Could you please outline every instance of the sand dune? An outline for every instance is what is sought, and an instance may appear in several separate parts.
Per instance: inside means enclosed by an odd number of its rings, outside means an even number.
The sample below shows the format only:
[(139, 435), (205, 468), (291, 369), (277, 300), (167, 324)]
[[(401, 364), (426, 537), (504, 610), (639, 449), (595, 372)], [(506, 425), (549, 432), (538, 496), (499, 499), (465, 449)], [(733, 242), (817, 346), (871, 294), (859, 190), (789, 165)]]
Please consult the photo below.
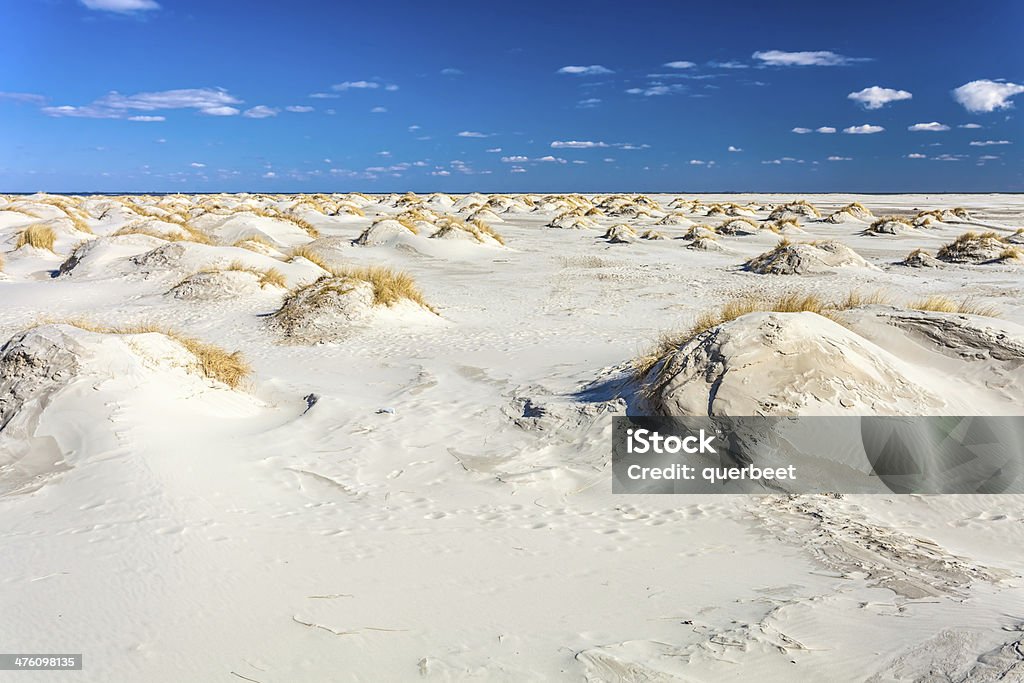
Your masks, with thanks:
[(58, 642), (86, 654), (91, 681), (257, 680), (261, 683), (324, 680), (825, 680), (890, 681), (1020, 679), (1024, 592), (1024, 503), (1016, 496), (612, 495), (611, 417), (652, 412), (693, 415), (1021, 414), (1024, 403), (1024, 308), (1019, 297), (1024, 197), (1005, 195), (933, 196), (338, 194), (247, 194), (0, 198), (0, 497), (5, 651)]

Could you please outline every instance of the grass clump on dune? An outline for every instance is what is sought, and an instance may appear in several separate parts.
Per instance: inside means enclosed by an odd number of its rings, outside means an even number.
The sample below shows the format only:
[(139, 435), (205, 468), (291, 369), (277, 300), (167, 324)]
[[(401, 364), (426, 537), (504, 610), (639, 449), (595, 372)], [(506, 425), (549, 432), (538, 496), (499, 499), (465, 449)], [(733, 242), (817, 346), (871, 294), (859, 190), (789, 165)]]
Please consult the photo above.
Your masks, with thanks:
[(982, 316), (987, 317), (997, 317), (1001, 314), (995, 307), (981, 304), (969, 298), (960, 301), (956, 301), (947, 297), (936, 295), (911, 303), (910, 308), (917, 310)]
[(301, 245), (292, 249), (289, 259), (291, 262), (297, 258), (303, 258), (326, 270), (331, 270), (324, 257), (324, 256), (308, 245)]
[(809, 312), (832, 318), (834, 311), (839, 309), (815, 294), (787, 294), (774, 299), (740, 298), (726, 302), (721, 308), (704, 312), (698, 315), (691, 327), (683, 332), (662, 335), (654, 348), (633, 361), (633, 373), (635, 378), (640, 379), (644, 376), (666, 355), (695, 337), (713, 328), (753, 312), (778, 312), (782, 313)]
[(328, 269), (334, 277), (355, 279), (369, 283), (373, 288), (375, 305), (391, 306), (404, 299), (418, 304), (436, 313), (435, 309), (428, 304), (411, 275), (403, 271), (396, 271), (380, 266), (349, 266)]
[(251, 367), (239, 351), (229, 352), (219, 347), (162, 327), (151, 325), (127, 326), (122, 327), (106, 326), (80, 320), (71, 320), (62, 322), (90, 332), (105, 334), (128, 335), (156, 333), (165, 335), (180, 344), (195, 357), (201, 374), (208, 378), (221, 382), (231, 388), (237, 388), (244, 379), (252, 373)]
[(52, 252), (56, 241), (56, 235), (51, 227), (44, 225), (30, 225), (20, 232), (15, 248), (19, 249), (25, 246), (31, 246), (38, 249), (48, 250)]

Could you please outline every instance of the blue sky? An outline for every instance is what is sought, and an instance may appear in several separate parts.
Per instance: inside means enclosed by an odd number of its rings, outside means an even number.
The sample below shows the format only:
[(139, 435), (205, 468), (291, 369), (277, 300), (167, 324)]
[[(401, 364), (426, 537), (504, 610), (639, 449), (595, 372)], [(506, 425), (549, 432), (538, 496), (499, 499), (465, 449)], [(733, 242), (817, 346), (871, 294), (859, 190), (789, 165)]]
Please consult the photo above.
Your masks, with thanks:
[(390, 2), (174, 0), (22, 0), (5, 6), (0, 79), (0, 191), (651, 191), (684, 192), (716, 191), (1024, 191), (1024, 137), (1019, 108), (1024, 107), (1024, 2), (790, 2), (769, 10), (763, 2), (704, 3), (636, 2)]

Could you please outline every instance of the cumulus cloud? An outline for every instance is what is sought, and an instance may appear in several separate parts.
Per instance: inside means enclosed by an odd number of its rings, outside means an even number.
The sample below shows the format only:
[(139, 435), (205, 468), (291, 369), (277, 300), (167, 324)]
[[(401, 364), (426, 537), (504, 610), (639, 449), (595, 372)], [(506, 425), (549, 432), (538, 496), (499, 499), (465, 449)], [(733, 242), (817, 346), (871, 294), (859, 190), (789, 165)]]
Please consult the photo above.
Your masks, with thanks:
[(983, 127), (979, 124), (975, 123), (968, 123), (966, 124), (962, 124), (958, 125), (958, 128), (967, 129), (979, 129)]
[(717, 62), (713, 61), (708, 63), (710, 67), (725, 69), (744, 69), (749, 68), (749, 65), (736, 61)]
[(148, 11), (160, 9), (160, 5), (153, 0), (81, 0), (81, 4), (91, 10), (106, 11), (120, 13), (132, 13), (140, 11)]
[(1009, 99), (1024, 92), (1024, 85), (1006, 82), (983, 79), (967, 83), (957, 88), (952, 91), (954, 99), (970, 112), (991, 112), (998, 109), (1007, 109), (1013, 106)]
[(550, 143), (550, 148), (561, 149), (565, 148), (570, 149), (585, 149), (609, 147), (608, 143), (600, 141), (583, 141), (570, 140), (566, 141), (554, 141)]
[(276, 109), (263, 105), (259, 105), (246, 110), (242, 115), (247, 118), (260, 119), (278, 116), (276, 115), (280, 112)]
[(137, 115), (128, 117), (128, 121), (141, 122), (162, 122), (166, 120), (166, 117), (157, 115), (158, 116), (148, 115)]
[(778, 50), (757, 51), (751, 56), (765, 65), (774, 66), (839, 66), (868, 60), (864, 58), (852, 58), (829, 51), (806, 51), (790, 52)]
[(602, 100), (598, 98), (589, 98), (581, 100), (576, 105), (580, 108), (591, 108), (595, 107), (600, 104)]
[(510, 169), (511, 174), (512, 173), (526, 173), (527, 171), (528, 170), (520, 166), (515, 166)]
[(529, 157), (518, 155), (513, 156), (505, 156), (501, 158), (501, 161), (505, 163), (521, 163), (529, 161)]
[(190, 165), (191, 167), (199, 169), (207, 167), (205, 163), (196, 162), (192, 162)]
[(851, 157), (839, 156), (830, 156), (826, 158), (829, 161), (849, 161), (853, 159)]
[(912, 99), (912, 93), (904, 90), (899, 90), (877, 86), (871, 86), (858, 91), (849, 93), (847, 98), (860, 103), (867, 109), (879, 109), (887, 104), (892, 102)]
[(927, 158), (927, 155), (919, 153), (911, 153), (906, 155), (906, 158), (911, 159), (923, 159)]
[(812, 132), (812, 130), (808, 128), (802, 127), (794, 127), (791, 132), (798, 134), (807, 134)]
[(490, 134), (474, 131), (464, 130), (457, 133), (457, 137), (472, 138), (485, 138), (490, 137)]
[(837, 132), (837, 130), (835, 127), (827, 126), (823, 126), (816, 129), (816, 132), (823, 134), (833, 134)]
[(296, 113), (308, 113), (314, 111), (314, 107), (310, 106), (298, 105), (294, 105), (292, 106), (287, 106), (285, 111)]
[(664, 68), (665, 67), (676, 69), (687, 69), (695, 67), (697, 65), (693, 62), (689, 61), (671, 61), (663, 64)]
[(372, 113), (385, 113), (388, 111), (386, 107), (380, 106), (375, 106), (377, 107), (373, 107), (370, 111)]
[(742, 152), (742, 149), (738, 147), (732, 146), (734, 145), (729, 145), (727, 149), (728, 152)]
[(983, 141), (972, 141), (968, 144), (971, 146), (983, 147), (988, 146), (1007, 145), (1012, 144), (1010, 140), (985, 140)]
[(339, 92), (343, 92), (351, 90), (374, 90), (382, 88), (387, 91), (394, 91), (399, 89), (397, 85), (393, 84), (383, 84), (377, 81), (357, 80), (359, 81), (346, 81), (341, 83), (335, 84), (331, 86), (332, 90)]
[(873, 134), (885, 131), (884, 127), (870, 124), (865, 124), (858, 126), (851, 126), (843, 129), (843, 133), (848, 134)]
[(490, 148), (486, 150), (484, 150), (488, 153), (500, 153), (502, 150), (502, 148), (498, 147), (494, 148)]
[(133, 111), (151, 112), (160, 110), (181, 109), (194, 109), (205, 115), (228, 116), (239, 114), (239, 109), (231, 106), (242, 102), (223, 89), (197, 88), (140, 93), (126, 96), (114, 91), (88, 105), (77, 106), (67, 105), (41, 108), (43, 112), (52, 116), (111, 119), (129, 118)]
[(908, 130), (914, 132), (941, 132), (950, 130), (950, 126), (937, 122), (931, 122), (914, 124), (908, 127)]
[(557, 73), (561, 74), (576, 75), (602, 75), (614, 73), (613, 71), (601, 65), (578, 66), (570, 65), (558, 69)]

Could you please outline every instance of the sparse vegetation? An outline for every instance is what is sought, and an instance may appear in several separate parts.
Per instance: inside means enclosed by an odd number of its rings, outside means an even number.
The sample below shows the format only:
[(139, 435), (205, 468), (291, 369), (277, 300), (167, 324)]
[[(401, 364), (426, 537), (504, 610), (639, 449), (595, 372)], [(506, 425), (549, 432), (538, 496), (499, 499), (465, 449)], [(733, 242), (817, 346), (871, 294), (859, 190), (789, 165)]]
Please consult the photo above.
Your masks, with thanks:
[(334, 277), (355, 279), (369, 283), (373, 288), (375, 305), (391, 306), (404, 299), (418, 304), (436, 313), (435, 309), (427, 303), (411, 275), (403, 271), (396, 271), (380, 266), (365, 266), (363, 267), (348, 267), (334, 268), (328, 269)]
[(322, 254), (321, 254), (308, 245), (301, 245), (292, 249), (289, 260), (294, 260), (297, 258), (303, 258), (326, 270), (330, 270), (330, 268)]
[(935, 295), (919, 300), (910, 304), (910, 308), (915, 310), (963, 314), (990, 317), (998, 317), (1000, 314), (999, 310), (992, 306), (981, 304), (972, 299), (967, 299), (956, 301), (947, 297)]
[(56, 241), (56, 235), (52, 228), (46, 225), (38, 224), (34, 224), (25, 228), (19, 235), (15, 248), (19, 249), (25, 246), (30, 246), (39, 249), (47, 250), (52, 252)]
[(196, 358), (198, 369), (205, 377), (221, 382), (234, 389), (253, 371), (240, 352), (228, 352), (215, 345), (206, 343), (160, 326), (146, 325), (120, 327), (106, 326), (82, 320), (61, 321), (89, 332), (105, 334), (130, 335), (154, 333), (162, 334), (179, 343)]
[(940, 248), (936, 257), (941, 260), (956, 263), (976, 263), (998, 259), (1007, 246), (1004, 240), (995, 232), (978, 233), (969, 231), (962, 234), (952, 242)]

